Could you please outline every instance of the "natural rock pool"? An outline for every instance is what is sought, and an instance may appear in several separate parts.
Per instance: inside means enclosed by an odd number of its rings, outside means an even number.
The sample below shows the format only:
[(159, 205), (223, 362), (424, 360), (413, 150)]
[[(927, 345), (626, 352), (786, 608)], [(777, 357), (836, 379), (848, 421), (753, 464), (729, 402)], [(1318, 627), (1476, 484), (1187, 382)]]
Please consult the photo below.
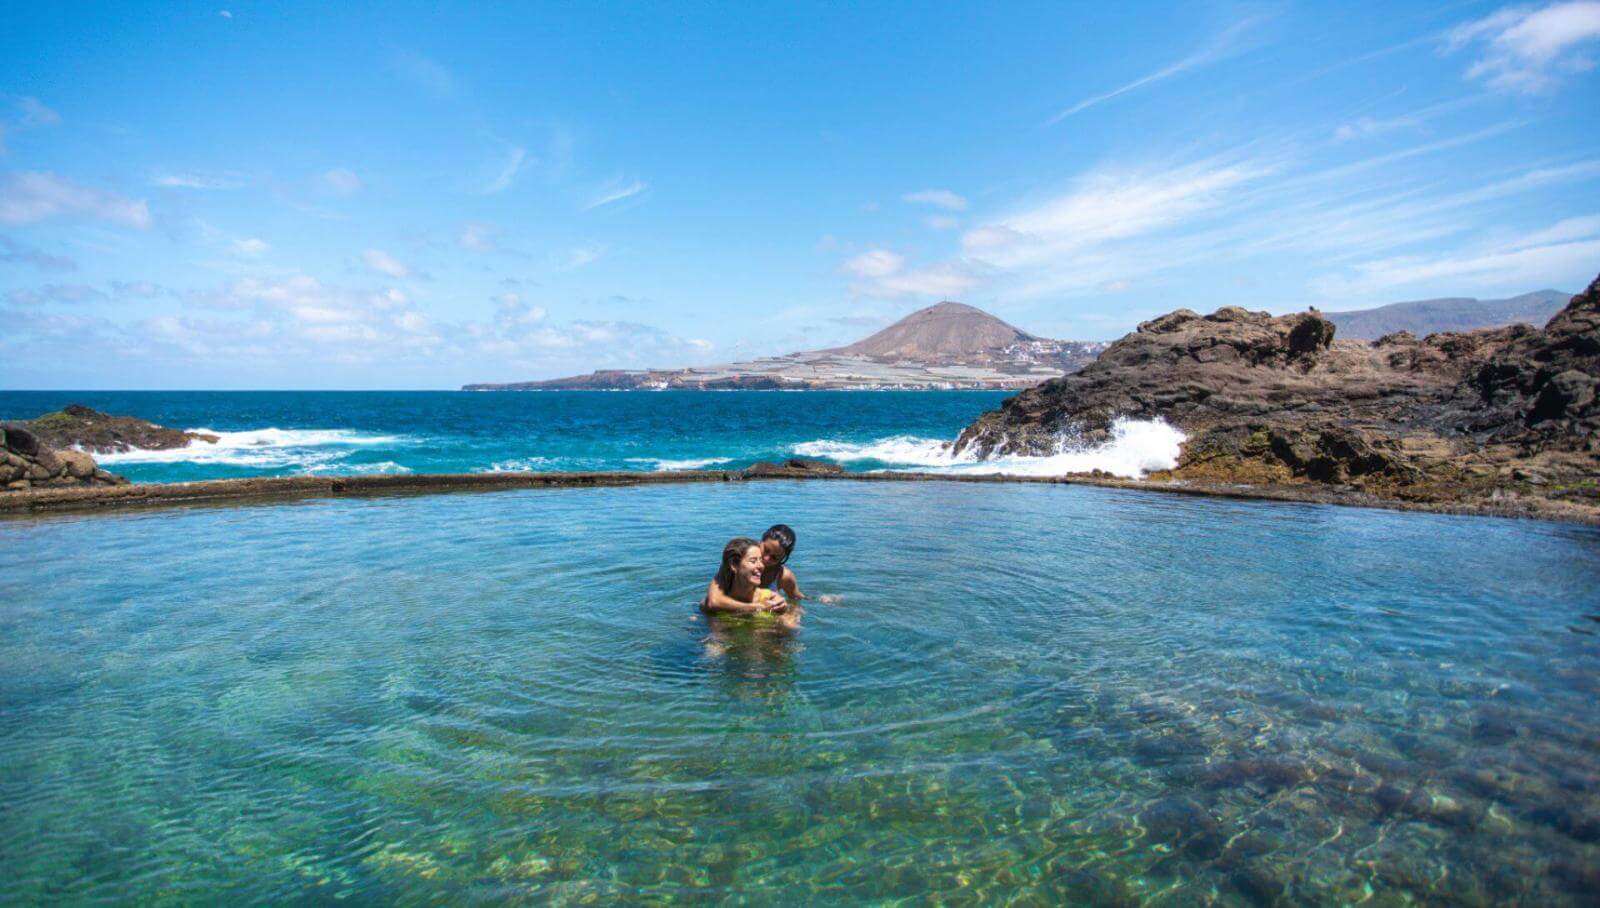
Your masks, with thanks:
[[(1200, 499), (1077, 487), (775, 482), (382, 498), (0, 522), (0, 902), (352, 899), (401, 902), (567, 898), (815, 903), (939, 894), (948, 901), (1155, 903), (1349, 902), (1584, 903), (1600, 884), (1600, 532), (1552, 524)], [(800, 533), (793, 565), (805, 588), (843, 601), (810, 607), (797, 637), (736, 628), (712, 639), (694, 607), (726, 540), (782, 520)]]

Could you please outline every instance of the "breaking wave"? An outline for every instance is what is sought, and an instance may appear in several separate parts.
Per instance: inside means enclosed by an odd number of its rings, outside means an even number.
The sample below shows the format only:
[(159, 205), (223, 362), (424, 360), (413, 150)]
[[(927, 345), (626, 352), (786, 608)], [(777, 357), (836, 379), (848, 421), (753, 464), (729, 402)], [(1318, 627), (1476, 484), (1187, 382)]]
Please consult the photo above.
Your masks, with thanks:
[(873, 461), (884, 464), (886, 468), (916, 468), (932, 472), (971, 474), (1003, 474), (1025, 476), (1055, 476), (1099, 470), (1124, 478), (1139, 478), (1149, 472), (1176, 468), (1184, 434), (1163, 420), (1114, 419), (1109, 441), (1089, 446), (1066, 438), (1058, 442), (1056, 453), (1044, 456), (1007, 455), (981, 460), (969, 453), (955, 457), (950, 442), (909, 436), (898, 436), (862, 443), (823, 440), (806, 442), (793, 446), (790, 451), (801, 456), (823, 458), (842, 463)]
[[(228, 432), (196, 427), (187, 431), (217, 436), (217, 442), (194, 441), (186, 447), (162, 450), (139, 449), (95, 455), (97, 462), (105, 464), (191, 463), (266, 468), (299, 468), (307, 472), (360, 469), (377, 472), (382, 464), (336, 466), (335, 462), (341, 460), (354, 450), (367, 447), (409, 444), (409, 437), (394, 435), (369, 435), (342, 429), (289, 429), (269, 428)], [(387, 471), (405, 470), (398, 464), (394, 464)]]
[(649, 458), (629, 458), (627, 463), (652, 464), (655, 471), (660, 472), (703, 469), (718, 464), (728, 463), (730, 458), (714, 458), (671, 459)]

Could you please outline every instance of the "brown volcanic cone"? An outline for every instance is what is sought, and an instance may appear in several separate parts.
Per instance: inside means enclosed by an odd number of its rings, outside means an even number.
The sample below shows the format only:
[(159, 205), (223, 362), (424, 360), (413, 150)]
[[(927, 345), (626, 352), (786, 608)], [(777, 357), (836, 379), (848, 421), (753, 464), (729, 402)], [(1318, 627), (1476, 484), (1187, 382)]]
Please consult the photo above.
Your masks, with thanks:
[(1041, 339), (1024, 332), (981, 310), (961, 303), (946, 301), (917, 311), (869, 337), (833, 352), (888, 359), (937, 360), (991, 352), (1011, 345)]

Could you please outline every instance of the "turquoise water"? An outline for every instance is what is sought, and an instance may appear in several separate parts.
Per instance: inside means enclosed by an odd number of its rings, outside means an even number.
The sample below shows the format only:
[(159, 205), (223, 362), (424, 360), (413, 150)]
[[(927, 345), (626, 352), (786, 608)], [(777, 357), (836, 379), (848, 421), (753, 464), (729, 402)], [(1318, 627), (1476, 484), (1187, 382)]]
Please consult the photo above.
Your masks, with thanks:
[(182, 429), (206, 429), (222, 435), (221, 444), (98, 457), (104, 466), (139, 483), (276, 475), (465, 472), (496, 470), (639, 470), (732, 468), (799, 455), (830, 458), (853, 470), (942, 467), (950, 458), (940, 449), (977, 416), (998, 406), (1006, 392), (681, 392), (635, 393), (577, 392), (501, 393), (417, 392), (64, 392), (0, 391), (0, 419), (29, 419), (73, 402)]
[[(0, 521), (0, 902), (348, 900), (389, 903), (546, 900), (832, 903), (895, 899), (1044, 904), (1460, 903), (1591, 904), (1600, 863), (1600, 531), (1564, 525), (1198, 499), (1075, 487), (776, 483), (444, 495)], [(841, 601), (811, 606), (794, 636), (700, 621), (694, 607), (725, 539), (779, 520), (800, 532), (794, 567), (806, 589)]]

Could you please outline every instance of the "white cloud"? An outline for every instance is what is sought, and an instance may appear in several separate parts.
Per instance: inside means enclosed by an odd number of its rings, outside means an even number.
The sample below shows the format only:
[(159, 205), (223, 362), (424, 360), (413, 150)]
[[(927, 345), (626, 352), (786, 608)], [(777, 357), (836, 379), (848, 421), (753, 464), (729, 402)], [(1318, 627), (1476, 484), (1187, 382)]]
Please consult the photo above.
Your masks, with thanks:
[(4, 236), (0, 236), (0, 263), (19, 263), (31, 265), (42, 270), (53, 271), (74, 271), (77, 267), (76, 262), (69, 257), (51, 254), (36, 248), (27, 246)]
[(270, 250), (270, 244), (258, 238), (242, 238), (232, 241), (232, 251), (238, 256), (248, 258), (258, 258)]
[(1496, 90), (1532, 94), (1555, 90), (1564, 76), (1593, 70), (1596, 60), (1583, 49), (1600, 37), (1600, 0), (1575, 0), (1540, 7), (1510, 7), (1456, 28), (1447, 36), (1446, 51), (1450, 53), (1469, 45), (1482, 45), (1480, 55), (1465, 73), (1468, 79), (1480, 79)]
[(926, 218), (925, 223), (930, 229), (939, 230), (948, 230), (958, 228), (961, 223), (960, 219), (955, 217), (942, 215), (936, 215)]
[(1549, 285), (1560, 279), (1586, 280), (1600, 260), (1600, 215), (1566, 219), (1544, 229), (1448, 253), (1391, 257), (1354, 264), (1347, 272), (1318, 280), (1315, 285), (1326, 297), (1341, 298), (1377, 293), (1414, 285), (1465, 280), (1476, 288), (1524, 288)]
[(86, 284), (47, 284), (33, 290), (19, 288), (11, 290), (7, 295), (7, 301), (13, 305), (34, 306), (50, 302), (78, 304), (103, 300), (107, 298), (105, 292)]
[(907, 270), (904, 256), (885, 249), (875, 249), (853, 256), (842, 265), (843, 269), (861, 280), (855, 286), (856, 291), (871, 296), (889, 297), (910, 296), (951, 296), (959, 294), (977, 285), (979, 280), (971, 264), (958, 262), (939, 263), (923, 268)]
[(592, 263), (602, 257), (606, 250), (603, 245), (595, 244), (591, 244), (583, 246), (576, 247), (563, 254), (556, 262), (554, 266), (560, 270), (574, 270)]
[(954, 297), (978, 285), (980, 279), (969, 266), (962, 263), (939, 263), (928, 267), (885, 276), (875, 281), (877, 291), (881, 294), (905, 296)]
[(1259, 164), (1206, 162), (1164, 170), (1120, 172), (1099, 170), (1081, 177), (1070, 191), (1033, 206), (990, 220), (962, 235), (962, 247), (968, 256), (994, 266), (1009, 269), (1047, 266), (1090, 251), (1114, 241), (1150, 234), (1222, 206), (1234, 190), (1265, 172)]
[(486, 252), (492, 251), (497, 247), (493, 236), (494, 232), (492, 225), (481, 223), (467, 223), (462, 229), (459, 239), (459, 246), (473, 251)]
[(224, 9), (218, 11), (218, 15), (220, 18), (232, 20), (233, 16), (231, 11)]
[(584, 210), (590, 210), (635, 196), (648, 188), (648, 184), (636, 179), (619, 177), (609, 182), (584, 206)]
[(482, 194), (496, 194), (511, 187), (527, 162), (527, 150), (519, 145), (508, 148), (503, 158), (497, 165), (492, 175), (482, 190)]
[(1197, 51), (1177, 61), (1110, 91), (1087, 98), (1058, 113), (1047, 120), (1044, 125), (1052, 125), (1089, 108), (1134, 90), (1191, 70), (1218, 62), (1236, 54), (1241, 48), (1240, 38), (1260, 22), (1259, 18), (1247, 18), (1230, 26)]
[(891, 251), (876, 248), (860, 254), (846, 261), (843, 266), (846, 271), (859, 277), (873, 279), (887, 277), (898, 272), (903, 268), (905, 261), (904, 257)]
[(904, 202), (916, 204), (926, 204), (944, 208), (955, 211), (964, 210), (967, 206), (967, 199), (952, 191), (941, 189), (928, 189), (906, 194), (902, 197)]
[(28, 224), (57, 219), (95, 220), (145, 230), (151, 225), (151, 217), (146, 202), (82, 186), (68, 179), (49, 172), (13, 172), (0, 178), (0, 224)]
[(398, 279), (405, 279), (412, 276), (412, 271), (404, 264), (386, 252), (375, 249), (369, 249), (364, 253), (363, 258), (368, 268), (379, 274)]
[(58, 125), (61, 121), (60, 115), (35, 98), (24, 96), (17, 102), (20, 113), (19, 126), (23, 128), (34, 128)]
[(446, 98), (455, 91), (455, 81), (449, 70), (441, 64), (417, 54), (401, 52), (391, 56), (391, 67), (400, 77), (425, 93), (435, 98)]
[(324, 190), (333, 195), (343, 197), (351, 196), (363, 188), (363, 182), (358, 175), (349, 169), (341, 168), (335, 168), (321, 174), (319, 180)]
[(243, 187), (247, 181), (236, 174), (170, 173), (158, 175), (152, 178), (152, 184), (165, 188), (181, 188), (201, 190), (229, 190)]

